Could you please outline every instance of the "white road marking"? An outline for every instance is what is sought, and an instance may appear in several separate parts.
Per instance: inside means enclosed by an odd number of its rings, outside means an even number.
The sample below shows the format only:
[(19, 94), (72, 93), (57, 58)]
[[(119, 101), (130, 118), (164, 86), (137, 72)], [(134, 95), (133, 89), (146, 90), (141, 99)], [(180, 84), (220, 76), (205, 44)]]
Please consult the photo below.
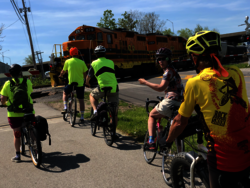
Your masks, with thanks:
[(119, 83), (119, 90), (121, 86), (122, 87), (125, 86), (126, 88), (137, 87), (148, 87), (144, 85), (131, 84), (125, 83)]

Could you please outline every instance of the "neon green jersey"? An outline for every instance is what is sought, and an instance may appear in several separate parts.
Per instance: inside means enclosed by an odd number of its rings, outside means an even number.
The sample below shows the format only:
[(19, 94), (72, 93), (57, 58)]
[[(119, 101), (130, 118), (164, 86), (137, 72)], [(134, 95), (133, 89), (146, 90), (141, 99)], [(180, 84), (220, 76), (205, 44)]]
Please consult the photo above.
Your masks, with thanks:
[[(7, 106), (10, 106), (11, 103), (13, 103), (13, 94), (10, 89), (10, 81), (6, 81), (1, 91), (1, 95), (8, 97)], [(30, 80), (28, 78), (27, 81), (27, 91), (30, 103), (33, 104), (33, 102), (30, 96), (33, 90), (32, 88), (32, 84)], [(20, 113), (10, 112), (8, 110), (7, 116), (10, 117), (23, 117), (24, 115), (24, 113)], [(24, 78), (19, 78), (19, 82), (22, 83), (23, 79)], [(35, 114), (35, 112), (33, 109), (33, 114)], [(12, 80), (15, 82), (15, 81), (13, 78)]]
[(84, 82), (84, 78), (83, 73), (85, 73), (88, 69), (84, 61), (80, 60), (81, 59), (75, 58), (74, 57), (67, 60), (66, 61), (63, 68), (64, 71), (68, 71), (68, 76), (69, 84), (71, 84), (73, 82), (77, 82), (78, 84), (77, 88), (78, 87), (82, 87)]

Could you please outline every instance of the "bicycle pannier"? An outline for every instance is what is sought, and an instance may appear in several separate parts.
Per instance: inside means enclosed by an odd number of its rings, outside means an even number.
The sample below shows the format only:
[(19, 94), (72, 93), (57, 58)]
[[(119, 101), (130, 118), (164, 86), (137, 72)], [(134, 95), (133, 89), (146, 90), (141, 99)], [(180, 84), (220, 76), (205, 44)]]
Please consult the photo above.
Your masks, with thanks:
[(49, 137), (49, 145), (51, 145), (51, 135), (49, 133), (48, 125), (47, 121), (44, 117), (40, 116), (36, 116), (35, 119), (36, 117), (36, 123), (37, 123), (36, 127), (38, 135), (39, 135), (40, 141), (43, 141), (47, 139), (47, 134)]

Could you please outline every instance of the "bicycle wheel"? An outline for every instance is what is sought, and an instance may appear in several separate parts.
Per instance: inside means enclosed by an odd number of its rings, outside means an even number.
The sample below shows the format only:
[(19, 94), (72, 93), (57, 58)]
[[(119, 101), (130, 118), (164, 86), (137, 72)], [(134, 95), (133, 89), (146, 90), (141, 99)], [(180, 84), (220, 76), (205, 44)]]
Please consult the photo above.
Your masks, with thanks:
[(21, 138), (20, 151), (21, 155), (25, 155), (25, 140), (24, 131), (21, 127)]
[(37, 168), (41, 166), (40, 165), (42, 160), (42, 151), (41, 142), (37, 133), (36, 129), (34, 128), (30, 130), (29, 131), (30, 142), (29, 149), (31, 158), (33, 163)]
[(166, 154), (166, 152), (163, 153), (162, 162), (162, 172), (163, 178), (166, 184), (170, 186), (172, 185), (172, 183), (170, 173), (170, 167), (173, 159), (178, 152), (177, 147), (178, 148), (179, 148), (180, 152), (183, 152), (184, 150), (184, 141), (182, 140), (178, 141), (177, 142), (179, 143), (179, 147), (178, 147), (175, 141), (175, 145), (174, 142), (171, 147)]
[(70, 107), (71, 105), (70, 112), (70, 123), (72, 127), (74, 127), (75, 121), (76, 120), (77, 106), (77, 104), (76, 99), (73, 95), (71, 101)]
[[(109, 116), (111, 117), (107, 119), (109, 120), (108, 121), (106, 125), (103, 125), (103, 131), (105, 143), (109, 146), (111, 146), (112, 145), (114, 141), (114, 137), (116, 133), (116, 129), (115, 118), (114, 113), (113, 113), (110, 111), (108, 111), (108, 116)], [(110, 123), (110, 119), (112, 120), (112, 123)]]
[[(97, 121), (91, 121), (91, 135), (94, 136), (95, 136), (96, 132), (96, 127), (97, 129), (96, 122)], [(93, 114), (93, 106), (91, 109), (91, 117)]]
[[(170, 171), (172, 183), (173, 188), (174, 187), (183, 187), (187, 188), (190, 187), (190, 182), (191, 184), (190, 177), (190, 165), (191, 167), (190, 161), (187, 156), (188, 155), (194, 155), (194, 153), (190, 152), (189, 153), (185, 152), (181, 152), (176, 155), (173, 159), (171, 165)], [(194, 174), (194, 187), (205, 188), (209, 188), (209, 178), (208, 173), (207, 164), (205, 160), (201, 161), (195, 165)]]
[[(154, 160), (157, 152), (157, 150), (153, 151), (149, 150), (145, 148), (145, 144), (148, 142), (149, 138), (149, 132), (147, 131), (145, 135), (143, 149), (144, 157), (145, 161), (149, 164)], [(158, 141), (156, 141), (156, 148), (158, 148)], [(156, 130), (156, 135), (155, 135), (156, 137), (155, 138), (159, 137), (158, 136), (158, 134)]]

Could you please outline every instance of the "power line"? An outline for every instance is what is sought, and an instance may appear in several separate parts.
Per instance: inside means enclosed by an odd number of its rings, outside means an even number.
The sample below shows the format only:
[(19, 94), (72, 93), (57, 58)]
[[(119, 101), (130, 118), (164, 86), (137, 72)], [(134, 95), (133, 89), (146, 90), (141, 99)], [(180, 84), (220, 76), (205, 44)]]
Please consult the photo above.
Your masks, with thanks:
[(25, 21), (19, 12), (19, 10), (17, 6), (13, 0), (10, 0), (10, 2), (11, 2), (14, 9), (18, 17), (21, 22), (21, 23), (25, 24)]
[[(40, 47), (38, 42), (37, 37), (35, 26), (33, 16), (32, 11), (30, 11), (31, 13), (33, 24), (34, 30), (35, 32), (36, 42), (38, 46), (39, 51), (40, 51)], [(30, 0), (29, 0), (29, 4), (30, 4)]]
[(18, 19), (13, 23), (9, 25), (9, 26), (2, 29), (3, 30), (7, 29), (8, 28), (14, 24), (18, 21), (20, 20)]
[(22, 26), (26, 40), (29, 46), (30, 46), (30, 45), (27, 38), (25, 30), (23, 26), (22, 24)]

